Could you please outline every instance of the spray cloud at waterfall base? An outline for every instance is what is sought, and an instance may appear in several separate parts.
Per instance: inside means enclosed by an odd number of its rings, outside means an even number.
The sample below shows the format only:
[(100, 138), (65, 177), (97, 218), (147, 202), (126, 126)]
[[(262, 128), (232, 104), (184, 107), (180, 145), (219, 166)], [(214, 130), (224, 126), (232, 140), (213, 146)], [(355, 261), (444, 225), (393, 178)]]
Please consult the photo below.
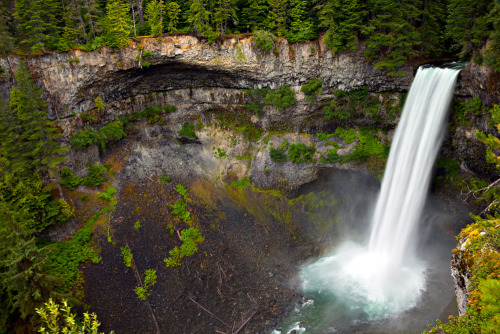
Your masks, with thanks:
[(379, 196), (371, 223), (371, 233), (367, 245), (361, 245), (351, 242), (347, 242), (335, 249), (334, 253), (323, 257), (313, 263), (303, 267), (301, 276), (304, 295), (313, 297), (317, 301), (331, 305), (325, 308), (325, 317), (332, 316), (340, 320), (344, 317), (365, 320), (372, 320), (396, 314), (412, 307), (418, 302), (421, 293), (425, 288), (425, 263), (416, 257), (417, 229), (430, 185), (432, 168), (444, 136), (448, 109), (453, 93), (455, 83), (459, 70), (452, 68), (428, 68), (420, 67), (407, 97), (401, 119), (395, 133)]

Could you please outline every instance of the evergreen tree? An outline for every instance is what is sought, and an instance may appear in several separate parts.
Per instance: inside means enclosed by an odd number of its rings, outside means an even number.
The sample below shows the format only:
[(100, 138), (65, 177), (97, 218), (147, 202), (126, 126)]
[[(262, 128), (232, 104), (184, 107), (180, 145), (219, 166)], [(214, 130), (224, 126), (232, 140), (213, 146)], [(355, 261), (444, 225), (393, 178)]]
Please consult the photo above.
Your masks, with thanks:
[(214, 20), (216, 33), (221, 36), (225, 34), (227, 30), (227, 23), (230, 18), (236, 21), (236, 12), (230, 0), (217, 0), (214, 15)]
[(319, 15), (320, 26), (326, 28), (327, 30), (325, 37), (325, 44), (332, 50), (333, 54), (349, 49), (355, 49), (357, 45), (357, 38), (362, 26), (362, 22), (358, 0), (328, 0), (324, 1), (317, 1), (318, 17)]
[(164, 9), (164, 5), (162, 0), (158, 1), (154, 0), (147, 4), (146, 9), (146, 20), (149, 24), (151, 28), (151, 33), (154, 37), (158, 37), (162, 36), (163, 32), (163, 18), (162, 13)]
[(446, 10), (447, 0), (423, 0), (422, 19), (421, 25), (418, 29), (421, 41), (420, 50), (420, 55), (426, 57), (439, 57), (443, 54), (445, 40)]
[[(419, 44), (418, 33), (405, 18), (409, 2), (404, 3), (403, 6), (390, 0), (369, 0), (367, 8), (370, 8), (370, 17), (369, 24), (364, 27), (363, 31), (368, 37), (366, 43), (367, 49), (364, 55), (371, 60), (377, 60), (375, 68), (388, 70), (388, 75), (395, 75), (399, 73), (395, 70), (406, 63), (410, 57), (414, 56), (418, 53), (413, 48)], [(411, 13), (410, 19), (414, 16)]]
[(120, 0), (111, 0), (107, 2), (106, 9), (106, 17), (104, 21), (104, 30), (106, 42), (108, 45), (114, 48), (119, 48), (128, 45), (130, 41), (129, 36), (132, 30), (132, 23), (129, 14), (128, 5)]
[(6, 57), (9, 52), (14, 49), (14, 39), (9, 30), (8, 24), (10, 17), (9, 12), (6, 6), (2, 3), (0, 3), (0, 57)]
[(472, 54), (477, 55), (480, 49), (485, 43), (490, 33), (488, 27), (488, 15), (495, 4), (490, 0), (450, 0), (448, 7), (448, 14), (446, 30), (449, 37), (453, 40), (455, 50), (459, 53), (462, 58), (468, 57)]
[(494, 29), (491, 33), (490, 38), (491, 36), (491, 41), (487, 50), (486, 51), (484, 56), (486, 65), (491, 66), (496, 72), (500, 72), (500, 1), (493, 9), (491, 13), (491, 19)]
[(167, 30), (171, 33), (176, 31), (176, 28), (178, 24), (179, 20), (179, 16), (181, 12), (181, 9), (177, 2), (168, 2), (165, 7), (166, 15), (168, 22)]
[(27, 44), (35, 54), (41, 51), (45, 52), (46, 48), (49, 44), (55, 44), (54, 42), (59, 36), (62, 16), (62, 9), (59, 1), (53, 0), (17, 0), (15, 5), (16, 11), (13, 16), (19, 20), (19, 25), (24, 34), (20, 44)]
[(4, 249), (1, 254), (0, 267), (4, 269), (0, 274), (0, 283), (4, 288), (7, 293), (10, 306), (10, 312), (17, 310), (20, 312), (20, 316), (25, 319), (34, 314), (35, 308), (39, 307), (50, 297), (57, 296), (56, 289), (60, 284), (60, 280), (54, 276), (48, 275), (46, 271), (48, 254), (46, 249), (39, 249), (36, 245), (36, 239), (34, 238), (27, 240), (17, 237), (14, 246), (8, 249)]
[(100, 13), (101, 12), (97, 3), (96, 0), (83, 0), (84, 14), (84, 18), (87, 23), (88, 21), (89, 30), (89, 34), (93, 36), (95, 38), (97, 33), (99, 30), (99, 28), (97, 24), (97, 18)]
[[(64, 160), (62, 155), (66, 148), (60, 146), (56, 139), (61, 135), (56, 133), (56, 129), (52, 122), (47, 119), (47, 102), (41, 98), (42, 91), (36, 88), (31, 78), (30, 71), (21, 63), (15, 75), (18, 87), (13, 87), (10, 94), (10, 108), (13, 114), (14, 126), (17, 131), (16, 138), (11, 140), (10, 147), (6, 147), (5, 150), (10, 151), (10, 155), (12, 162), (12, 172), (20, 177), (32, 175), (33, 172), (38, 172), (43, 175), (51, 172)], [(7, 145), (1, 145), (3, 149)]]
[(294, 42), (303, 41), (310, 39), (315, 39), (316, 37), (310, 15), (309, 1), (303, 0), (290, 0), (290, 16), (289, 14), (291, 20), (289, 32), (287, 37), (290, 42)]
[(269, 14), (269, 27), (279, 36), (285, 36), (287, 32), (287, 8), (288, 0), (269, 0), (270, 11)]
[(205, 0), (193, 0), (189, 11), (188, 22), (192, 24), (193, 28), (197, 35), (208, 39), (209, 43), (213, 42), (217, 36), (213, 30), (210, 24), (210, 12), (207, 10)]
[(267, 26), (267, 22), (269, 10), (269, 5), (268, 0), (250, 0), (249, 3), (245, 3), (241, 5), (241, 9), (239, 17), (240, 19), (240, 26), (247, 30), (254, 31), (265, 28)]

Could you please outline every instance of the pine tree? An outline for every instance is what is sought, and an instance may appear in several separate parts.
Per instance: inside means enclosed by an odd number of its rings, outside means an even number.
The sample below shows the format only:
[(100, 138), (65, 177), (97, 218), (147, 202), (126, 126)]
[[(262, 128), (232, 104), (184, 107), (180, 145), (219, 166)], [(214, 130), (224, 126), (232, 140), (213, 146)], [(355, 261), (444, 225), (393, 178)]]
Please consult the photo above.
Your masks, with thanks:
[(4, 4), (0, 2), (0, 57), (6, 57), (9, 52), (13, 50), (14, 46), (14, 39), (9, 30), (8, 22), (10, 18), (10, 14), (8, 10)]
[(19, 25), (23, 32), (24, 38), (20, 43), (27, 44), (35, 54), (41, 51), (45, 52), (47, 45), (52, 43), (59, 37), (62, 15), (62, 9), (59, 1), (53, 0), (18, 0), (15, 5), (16, 11), (13, 16), (19, 20)]
[(213, 30), (210, 23), (210, 12), (207, 10), (205, 0), (192, 0), (192, 3), (188, 15), (187, 21), (192, 24), (194, 31), (200, 36), (208, 39), (209, 43), (213, 42), (217, 36)]
[(46, 271), (48, 254), (46, 249), (39, 249), (36, 245), (36, 239), (34, 238), (28, 240), (18, 237), (13, 247), (2, 251), (0, 263), (0, 268), (4, 269), (0, 274), (0, 284), (6, 291), (12, 310), (19, 310), (21, 318), (26, 318), (34, 314), (35, 308), (39, 307), (50, 297), (57, 296), (56, 292), (56, 288), (60, 286), (60, 280), (54, 276), (48, 275)]
[(358, 0), (328, 0), (324, 1), (318, 1), (316, 7), (319, 16), (320, 26), (326, 28), (327, 32), (325, 36), (325, 44), (332, 50), (333, 54), (349, 49), (354, 50), (358, 44), (357, 39), (362, 27), (362, 22)]
[(176, 31), (176, 28), (178, 24), (179, 20), (179, 16), (181, 12), (181, 9), (177, 2), (173, 2), (168, 2), (165, 7), (166, 14), (166, 18), (168, 22), (167, 30), (171, 33)]
[(12, 153), (13, 164), (12, 171), (19, 176), (31, 175), (34, 171), (44, 174), (51, 173), (63, 160), (63, 152), (67, 150), (57, 142), (57, 138), (61, 135), (56, 133), (56, 129), (53, 123), (47, 119), (47, 102), (41, 98), (42, 91), (36, 88), (31, 78), (30, 72), (21, 61), (15, 76), (17, 81), (18, 87), (13, 87), (10, 94), (10, 108), (16, 121), (15, 125), (18, 130), (16, 143), (11, 143), (12, 147), (8, 148)]
[(270, 11), (269, 14), (269, 27), (279, 36), (285, 36), (287, 32), (287, 8), (288, 0), (269, 0)]
[(230, 0), (217, 0), (214, 14), (214, 18), (215, 28), (217, 35), (221, 36), (225, 34), (227, 30), (227, 23), (230, 18), (236, 21), (236, 12)]
[(120, 0), (110, 0), (106, 6), (106, 15), (104, 23), (104, 30), (106, 43), (111, 47), (118, 48), (128, 45), (130, 41), (129, 36), (132, 30), (132, 23), (129, 14), (128, 5)]
[(462, 58), (466, 58), (472, 54), (477, 55), (480, 49), (485, 43), (490, 33), (488, 27), (488, 15), (493, 8), (494, 4), (491, 0), (450, 0), (448, 7), (448, 14), (446, 30), (449, 37), (453, 40), (455, 50), (459, 53)]
[(163, 32), (163, 20), (162, 13), (164, 9), (164, 5), (162, 0), (158, 1), (154, 0), (147, 4), (146, 9), (146, 20), (149, 24), (151, 28), (151, 33), (154, 37), (158, 37), (162, 36)]
[(265, 28), (267, 24), (267, 18), (269, 11), (269, 7), (268, 0), (249, 0), (249, 6), (243, 6), (241, 10), (241, 14), (239, 15), (240, 21), (240, 25), (245, 29), (254, 31)]
[(422, 21), (421, 25), (418, 29), (421, 41), (420, 50), (420, 55), (426, 57), (439, 57), (443, 54), (446, 19), (446, 6), (447, 0), (423, 0), (422, 17)]

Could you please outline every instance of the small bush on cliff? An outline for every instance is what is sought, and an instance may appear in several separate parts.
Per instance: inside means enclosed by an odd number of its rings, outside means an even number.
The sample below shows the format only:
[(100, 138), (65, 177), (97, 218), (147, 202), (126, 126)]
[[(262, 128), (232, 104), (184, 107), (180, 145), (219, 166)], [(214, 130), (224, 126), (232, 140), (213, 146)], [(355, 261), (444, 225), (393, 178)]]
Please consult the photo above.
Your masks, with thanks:
[(184, 136), (188, 138), (194, 139), (198, 139), (194, 130), (195, 128), (193, 124), (194, 123), (191, 123), (185, 122), (182, 126), (181, 130), (177, 133), (181, 136)]
[(132, 262), (133, 256), (129, 247), (127, 246), (120, 248), (122, 256), (123, 256), (124, 263), (127, 267), (131, 267), (132, 266)]
[(102, 151), (106, 151), (105, 150), (106, 145), (110, 142), (119, 140), (126, 136), (126, 134), (123, 127), (123, 123), (117, 118), (113, 121), (112, 121), (105, 125), (97, 131), (96, 131), (89, 127), (85, 130), (80, 130), (78, 131), (70, 137), (71, 146), (76, 149), (84, 149), (91, 145), (98, 144)]
[(282, 110), (287, 107), (294, 105), (296, 103), (295, 92), (291, 89), (290, 85), (284, 85), (272, 90), (268, 92), (264, 99), (266, 104), (275, 106), (278, 110)]
[(184, 257), (193, 255), (199, 250), (197, 245), (205, 240), (201, 233), (196, 228), (190, 227), (190, 228), (183, 230), (180, 232), (183, 243), (180, 247), (176, 247), (169, 251), (170, 257), (164, 259), (167, 268), (170, 267), (176, 267), (181, 265), (180, 260)]
[(61, 179), (60, 185), (70, 190), (74, 190), (81, 182), (79, 176), (68, 168), (64, 167), (60, 175)]
[(287, 160), (287, 156), (284, 150), (271, 148), (270, 151), (270, 156), (273, 161), (276, 162), (281, 163), (279, 162), (284, 162)]
[(277, 37), (273, 34), (267, 31), (261, 30), (260, 30), (255, 33), (254, 39), (256, 47), (261, 51), (266, 53), (269, 52), (274, 49), (274, 43), (277, 39)]
[(322, 90), (323, 83), (322, 79), (318, 78), (312, 78), (308, 81), (309, 82), (301, 87), (301, 91), (304, 92), (306, 101), (311, 104), (315, 102), (316, 102), (316, 97), (321, 94)]
[(306, 146), (305, 144), (301, 143), (297, 143), (295, 144), (290, 144), (290, 146), (288, 150), (288, 155), (291, 162), (298, 163), (310, 162), (313, 160), (313, 156), (316, 151), (315, 145), (311, 146)]

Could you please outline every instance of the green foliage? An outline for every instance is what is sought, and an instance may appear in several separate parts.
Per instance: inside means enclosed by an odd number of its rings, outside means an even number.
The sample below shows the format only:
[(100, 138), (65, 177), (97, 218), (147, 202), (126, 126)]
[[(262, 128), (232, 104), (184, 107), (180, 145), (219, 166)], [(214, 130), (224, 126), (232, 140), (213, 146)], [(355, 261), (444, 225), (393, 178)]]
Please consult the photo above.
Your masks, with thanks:
[(139, 231), (142, 227), (141, 223), (138, 221), (136, 223), (135, 221), (134, 228), (135, 230)]
[(334, 93), (335, 99), (330, 102), (331, 103), (323, 108), (324, 116), (325, 120), (331, 120), (335, 118), (343, 120), (360, 116), (366, 114), (376, 121), (380, 106), (379, 103), (376, 99), (370, 97), (369, 91), (367, 87), (363, 88), (350, 91), (335, 90)]
[(177, 2), (171, 1), (167, 3), (165, 8), (167, 20), (168, 22), (167, 29), (169, 33), (175, 32), (179, 21), (179, 15), (181, 12), (180, 6), (177, 3)]
[(87, 174), (82, 178), (80, 183), (87, 186), (98, 187), (99, 187), (106, 182), (107, 182), (108, 178), (105, 167), (104, 167), (100, 165), (95, 165), (89, 162)]
[(129, 247), (127, 246), (120, 248), (121, 252), (124, 262), (125, 266), (130, 267), (132, 266), (132, 262), (133, 256), (131, 251)]
[(309, 147), (302, 143), (299, 143), (295, 144), (290, 144), (290, 146), (288, 150), (288, 156), (289, 160), (295, 163), (299, 163), (310, 162), (313, 160), (313, 156), (316, 151), (316, 149), (314, 145)]
[(145, 277), (142, 286), (137, 286), (134, 290), (139, 300), (145, 300), (150, 296), (151, 292), (151, 288), (157, 281), (157, 277), (156, 270), (152, 269), (149, 269), (144, 272)]
[(251, 185), (251, 181), (246, 177), (245, 177), (238, 181), (234, 181), (230, 183), (231, 187), (233, 187), (242, 188), (246, 186), (250, 186)]
[(164, 7), (163, 0), (158, 1), (154, 0), (146, 4), (146, 9), (145, 13), (146, 19), (149, 24), (151, 29), (151, 33), (154, 37), (158, 37), (162, 36), (163, 32), (163, 18), (162, 14)]
[[(39, 328), (38, 333), (43, 334), (57, 334), (61, 333), (82, 334), (99, 334), (99, 328), (100, 324), (95, 313), (90, 314), (86, 312), (83, 315), (83, 322), (76, 321), (76, 315), (72, 313), (70, 308), (66, 300), (62, 300), (62, 305), (56, 304), (51, 298), (41, 307), (36, 309), (36, 313), (40, 316), (43, 325)], [(115, 332), (112, 331), (110, 334)]]
[(69, 63), (74, 63), (74, 62), (78, 63), (80, 61), (79, 58), (70, 58), (66, 61)]
[(194, 139), (198, 139), (194, 130), (195, 128), (193, 124), (194, 123), (190, 123), (186, 122), (182, 125), (182, 129), (177, 133), (181, 136), (184, 136), (188, 138)]
[(102, 193), (98, 193), (98, 194), (100, 198), (110, 202), (113, 201), (113, 195), (117, 193), (117, 191), (113, 186), (109, 186), (106, 190), (106, 191)]
[(354, 50), (358, 44), (357, 38), (362, 28), (361, 14), (359, 10), (360, 5), (358, 0), (331, 0), (329, 1), (318, 1), (316, 7), (321, 27), (326, 28), (326, 33), (324, 39), (326, 45), (331, 50), (333, 54), (347, 50)]
[(181, 231), (181, 239), (184, 243), (179, 247), (176, 246), (175, 248), (169, 251), (170, 257), (164, 259), (167, 268), (170, 267), (176, 267), (181, 265), (180, 260), (184, 257), (193, 255), (199, 250), (197, 245), (205, 240), (201, 234), (198, 229), (191, 227)]
[(96, 263), (100, 261), (98, 254), (98, 250), (93, 247), (91, 243), (92, 237), (92, 232), (88, 223), (85, 227), (75, 232), (69, 241), (58, 242), (46, 247), (51, 250), (49, 257), (49, 261), (50, 265), (47, 270), (47, 273), (62, 278), (65, 286), (66, 287), (72, 286), (82, 274), (79, 268), (80, 264), (90, 260)]
[(78, 175), (66, 167), (64, 167), (60, 174), (61, 180), (60, 185), (70, 190), (73, 190), (80, 185), (81, 181)]
[(278, 110), (282, 110), (287, 107), (294, 105), (296, 103), (295, 92), (291, 89), (290, 85), (284, 85), (272, 90), (267, 93), (264, 99), (266, 104), (275, 106)]
[(182, 196), (183, 196), (186, 201), (188, 198), (188, 192), (186, 188), (182, 185), (181, 184), (177, 184), (176, 187), (176, 191)]
[(288, 0), (269, 0), (269, 6), (270, 8), (268, 17), (269, 23), (269, 27), (279, 36), (285, 36), (287, 32), (287, 8)]
[(183, 221), (188, 224), (190, 224), (192, 220), (190, 212), (186, 210), (186, 204), (182, 199), (178, 199), (175, 204), (176, 205), (173, 205), (169, 203), (168, 206), (169, 210), (171, 210), (173, 214)]
[(128, 45), (130, 41), (129, 36), (132, 30), (132, 23), (129, 14), (128, 5), (120, 0), (109, 0), (106, 5), (106, 17), (103, 22), (106, 44), (113, 48), (120, 48)]
[(387, 159), (389, 151), (389, 146), (385, 145), (376, 137), (375, 132), (369, 129), (361, 129), (357, 131), (351, 128), (347, 130), (341, 128), (337, 128), (333, 135), (338, 137), (347, 144), (357, 142), (352, 150), (343, 156), (340, 156), (337, 152), (337, 148), (329, 149), (325, 158), (323, 158), (323, 162), (330, 162), (328, 163), (337, 162), (341, 163), (352, 162), (360, 162), (365, 161), (372, 157), (384, 160)]
[(286, 154), (283, 149), (278, 149), (270, 148), (270, 156), (273, 162), (284, 162), (288, 159)]
[(98, 111), (98, 112), (102, 112), (105, 108), (106, 107), (101, 98), (99, 96), (95, 98), (94, 101), (96, 103), (96, 107)]
[(274, 49), (275, 49), (274, 44), (274, 42), (278, 39), (275, 35), (270, 32), (264, 30), (260, 30), (255, 33), (253, 39), (258, 50), (262, 52), (267, 53)]
[(323, 141), (327, 141), (330, 138), (336, 135), (333, 134), (319, 133), (320, 132), (316, 133), (316, 137), (317, 136), (319, 140)]
[(70, 141), (73, 148), (78, 149), (84, 149), (91, 145), (98, 144), (102, 151), (105, 151), (106, 145), (110, 142), (119, 140), (126, 136), (123, 126), (123, 122), (118, 119), (116, 119), (108, 123), (96, 131), (89, 127), (85, 130), (80, 130), (75, 133), (70, 137)]
[(147, 119), (149, 124), (158, 124), (163, 125), (165, 120), (162, 116), (166, 113), (171, 113), (176, 112), (177, 108), (174, 106), (166, 106), (162, 107), (156, 106), (152, 106), (147, 108), (140, 112), (134, 112), (129, 118), (128, 116), (126, 121), (124, 118), (124, 122), (135, 121), (139, 119)]
[(167, 184), (171, 182), (171, 178), (166, 176), (163, 173), (160, 177), (160, 181), (164, 183), (168, 183)]
[(322, 91), (323, 82), (321, 78), (314, 78), (309, 79), (307, 84), (306, 84), (301, 87), (301, 91), (307, 96), (305, 98), (308, 103), (312, 103), (316, 102), (316, 97), (320, 95)]
[(226, 150), (225, 152), (223, 149), (217, 148), (217, 153), (213, 155), (215, 156), (215, 157), (220, 159), (226, 156), (227, 156)]

